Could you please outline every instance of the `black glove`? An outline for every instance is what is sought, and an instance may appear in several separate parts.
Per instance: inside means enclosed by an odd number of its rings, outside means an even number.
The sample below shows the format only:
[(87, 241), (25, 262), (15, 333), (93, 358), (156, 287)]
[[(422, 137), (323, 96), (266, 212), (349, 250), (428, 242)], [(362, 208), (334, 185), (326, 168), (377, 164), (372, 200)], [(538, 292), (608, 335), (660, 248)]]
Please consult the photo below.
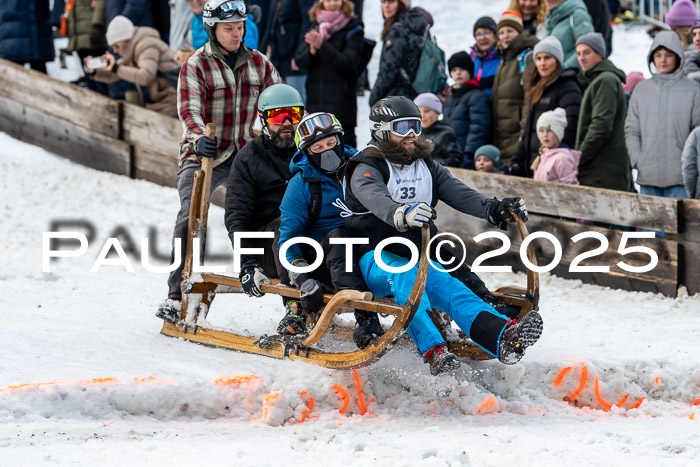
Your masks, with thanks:
[(502, 230), (507, 230), (507, 224), (514, 221), (514, 220), (507, 208), (512, 208), (514, 214), (524, 221), (522, 222), (527, 222), (528, 218), (528, 213), (524, 201), (519, 197), (513, 197), (500, 200), (494, 198), (489, 204), (487, 211), (487, 220), (492, 224), (497, 226)]
[(217, 138), (211, 139), (203, 135), (197, 142), (196, 147), (196, 152), (199, 156), (204, 157), (208, 157), (213, 158), (217, 156)]
[(89, 34), (89, 41), (92, 48), (96, 48), (104, 44), (105, 40), (106, 42), (104, 27), (99, 24), (92, 24)]
[(515, 163), (512, 163), (510, 167), (510, 173), (517, 176), (526, 177), (527, 175), (526, 170), (523, 169), (519, 164)]
[(243, 268), (240, 274), (240, 278), (243, 290), (248, 295), (252, 297), (261, 297), (265, 295), (260, 288), (261, 284), (266, 283), (270, 284), (270, 280), (263, 274), (263, 270), (259, 267), (248, 266)]
[(325, 285), (315, 279), (309, 278), (302, 283), (300, 289), (300, 296), (302, 307), (305, 312), (313, 314), (318, 312), (323, 305), (323, 296), (325, 292), (331, 292)]

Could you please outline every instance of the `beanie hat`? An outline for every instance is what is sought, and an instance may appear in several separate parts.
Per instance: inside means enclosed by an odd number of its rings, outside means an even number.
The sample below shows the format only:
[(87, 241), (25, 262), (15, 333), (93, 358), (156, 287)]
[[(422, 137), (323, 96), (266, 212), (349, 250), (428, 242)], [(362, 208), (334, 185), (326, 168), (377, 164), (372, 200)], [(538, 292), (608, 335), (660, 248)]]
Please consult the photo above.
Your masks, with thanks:
[(698, 12), (693, 4), (690, 0), (677, 0), (672, 6), (666, 16), (665, 21), (669, 26), (678, 27), (692, 27), (698, 18)]
[(626, 76), (626, 82), (623, 86), (624, 93), (631, 94), (638, 83), (645, 80), (645, 79), (642, 73), (638, 71), (633, 71)]
[(430, 109), (434, 111), (438, 114), (442, 114), (443, 110), (443, 105), (439, 98), (435, 94), (431, 93), (421, 93), (414, 99), (414, 103), (419, 107), (425, 107)]
[(497, 30), (504, 26), (509, 26), (516, 30), (520, 33), (524, 30), (522, 16), (519, 12), (511, 10), (506, 10), (502, 15), (498, 23)]
[(493, 163), (495, 167), (499, 167), (500, 165), (501, 152), (496, 146), (488, 144), (490, 145), (484, 145), (478, 148), (474, 154), (475, 160), (479, 156), (485, 156), (489, 158)]
[(695, 29), (700, 28), (700, 18), (698, 18), (693, 25), (692, 27), (691, 25), (691, 32)]
[(134, 35), (135, 29), (134, 24), (125, 16), (117, 15), (119, 16), (114, 17), (107, 27), (106, 36), (107, 41), (110, 46), (116, 44), (117, 42), (130, 40)]
[(564, 63), (564, 56), (563, 49), (559, 40), (554, 36), (548, 36), (536, 44), (533, 51), (533, 56), (536, 58), (539, 53), (547, 53), (551, 55), (558, 61), (560, 65)]
[(473, 29), (473, 33), (476, 34), (477, 29), (484, 28), (491, 30), (495, 34), (497, 34), (497, 25), (495, 21), (491, 17), (487, 16), (483, 16), (477, 20), (475, 24)]
[(547, 128), (555, 133), (561, 144), (567, 124), (566, 111), (562, 108), (556, 108), (556, 110), (544, 112), (537, 121), (537, 128), (538, 130), (543, 127)]
[(448, 63), (448, 70), (450, 73), (453, 68), (458, 67), (462, 68), (468, 71), (473, 78), (474, 70), (474, 64), (470, 56), (467, 52), (462, 51), (456, 53), (449, 58)]
[(604, 58), (606, 57), (606, 46), (604, 38), (602, 34), (597, 32), (591, 32), (580, 36), (576, 42), (576, 46), (583, 44), (588, 46), (597, 53)]

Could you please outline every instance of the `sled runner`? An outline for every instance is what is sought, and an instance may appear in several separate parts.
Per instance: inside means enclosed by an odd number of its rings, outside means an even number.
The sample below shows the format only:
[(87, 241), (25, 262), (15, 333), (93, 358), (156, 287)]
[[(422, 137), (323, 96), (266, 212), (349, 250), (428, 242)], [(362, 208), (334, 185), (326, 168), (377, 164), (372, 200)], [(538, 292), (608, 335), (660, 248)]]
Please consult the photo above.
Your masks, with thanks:
[[(324, 295), (325, 306), (307, 335), (301, 336), (247, 336), (205, 326), (205, 320), (215, 296), (222, 293), (242, 293), (241, 283), (238, 278), (209, 273), (193, 274), (195, 238), (199, 240), (199, 262), (203, 265), (211, 183), (212, 163), (211, 158), (202, 158), (202, 169), (195, 173), (189, 216), (187, 250), (183, 272), (181, 318), (177, 325), (165, 320), (160, 333), (206, 345), (236, 350), (282, 359), (301, 360), (333, 369), (351, 369), (369, 365), (380, 358), (402, 339), (417, 309), (424, 291), (429, 267), (427, 248), (429, 237), (429, 228), (423, 228), (420, 258), (417, 277), (408, 300), (404, 305), (399, 305), (388, 299), (374, 300), (371, 293), (348, 290)], [(334, 316), (340, 312), (361, 310), (395, 316), (393, 323), (378, 340), (364, 349), (345, 352), (329, 352), (316, 345), (325, 334), (350, 341), (351, 330), (331, 325)], [(451, 351), (457, 355), (474, 359), (494, 358), (474, 344), (462, 333), (452, 328), (449, 316), (434, 309), (433, 319), (448, 343)], [(527, 290), (513, 286), (499, 288), (493, 294), (499, 301), (521, 307), (520, 317), (538, 308), (539, 284), (537, 274), (528, 270)], [(295, 288), (273, 283), (261, 285), (262, 291), (294, 299), (300, 299), (300, 292)], [(523, 221), (514, 216), (523, 239), (528, 233)], [(213, 138), (216, 128), (208, 123), (205, 134)], [(527, 255), (534, 265), (536, 261), (531, 246)]]

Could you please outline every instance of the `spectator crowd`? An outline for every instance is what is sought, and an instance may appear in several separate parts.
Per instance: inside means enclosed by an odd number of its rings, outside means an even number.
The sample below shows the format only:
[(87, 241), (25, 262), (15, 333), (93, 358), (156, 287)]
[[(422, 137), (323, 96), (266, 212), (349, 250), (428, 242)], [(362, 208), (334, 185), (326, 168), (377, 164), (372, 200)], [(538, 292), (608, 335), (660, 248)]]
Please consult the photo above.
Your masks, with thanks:
[[(366, 142), (356, 141), (357, 97), (369, 88), (369, 105), (389, 96), (404, 96), (415, 101), (421, 112), (423, 137), (434, 142), (434, 159), (443, 165), (623, 191), (634, 191), (633, 171), (642, 194), (672, 197), (699, 197), (700, 93), (700, 16), (692, 0), (676, 0), (663, 17), (669, 29), (658, 32), (646, 58), (652, 78), (645, 80), (639, 70), (626, 75), (609, 60), (612, 47), (612, 23), (624, 2), (601, 0), (511, 0), (500, 18), (480, 17), (474, 22), (472, 46), (443, 59), (444, 77), (429, 87), (418, 83), (426, 72), (423, 64), (435, 19), (425, 9), (411, 6), (411, 0), (379, 0), (384, 21), (378, 45), (365, 37), (362, 0), (249, 0), (242, 41), (246, 50), (259, 50), (267, 57), (282, 81), (299, 91), (307, 112), (329, 112), (336, 116), (344, 130), (344, 143), (355, 148)], [(0, 5), (0, 57), (46, 72), (46, 62), (54, 60), (54, 37), (68, 37), (67, 53), (76, 52), (84, 64), (84, 75), (76, 84), (177, 118), (178, 114), (178, 79), (184, 64), (210, 41), (204, 16), (206, 0), (4, 0)], [(370, 88), (366, 67), (374, 47), (381, 49), (379, 70)]]

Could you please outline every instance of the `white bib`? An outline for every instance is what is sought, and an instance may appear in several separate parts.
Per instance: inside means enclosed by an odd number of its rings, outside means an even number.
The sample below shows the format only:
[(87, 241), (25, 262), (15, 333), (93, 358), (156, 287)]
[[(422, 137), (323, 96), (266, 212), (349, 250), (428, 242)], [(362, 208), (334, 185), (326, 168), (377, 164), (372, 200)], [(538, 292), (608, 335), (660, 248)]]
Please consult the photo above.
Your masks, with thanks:
[(410, 165), (404, 166), (386, 161), (390, 172), (389, 180), (387, 186), (391, 198), (397, 203), (413, 205), (422, 202), (424, 202), (430, 205), (433, 195), (432, 177), (425, 161), (421, 159), (415, 162)]

